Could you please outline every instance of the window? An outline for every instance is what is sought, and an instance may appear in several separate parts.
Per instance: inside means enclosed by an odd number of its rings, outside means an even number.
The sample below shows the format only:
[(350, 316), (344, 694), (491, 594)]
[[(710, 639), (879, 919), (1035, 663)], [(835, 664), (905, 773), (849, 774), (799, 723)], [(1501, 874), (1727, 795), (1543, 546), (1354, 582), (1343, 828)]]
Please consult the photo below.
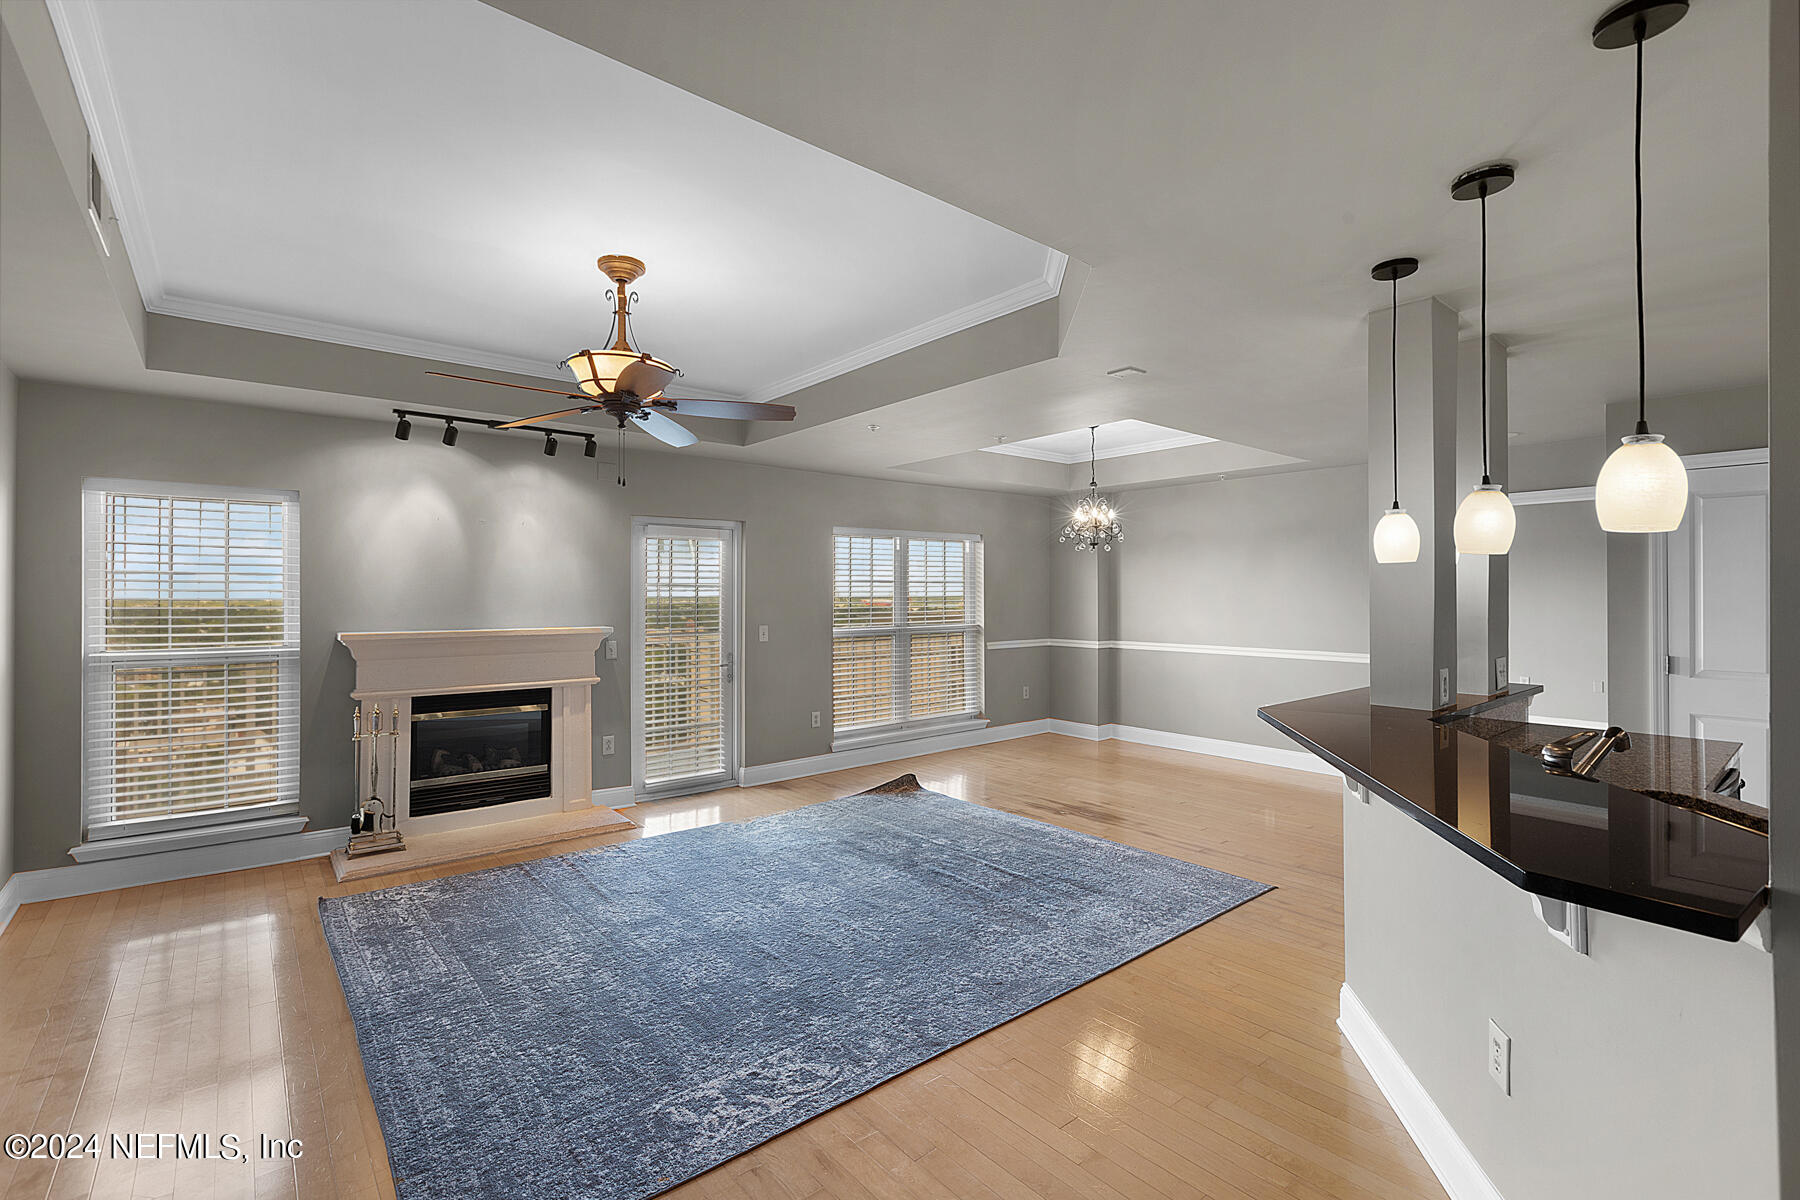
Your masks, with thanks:
[(83, 664), (84, 668), (84, 837), (91, 840), (293, 811), (298, 801), (299, 652), (297, 496), (278, 493), (93, 479), (84, 488)]
[(839, 529), (834, 534), (833, 624), (833, 716), (835, 733), (858, 738), (890, 732), (901, 733), (977, 717), (982, 709), (982, 632), (981, 539), (975, 536), (919, 534)]

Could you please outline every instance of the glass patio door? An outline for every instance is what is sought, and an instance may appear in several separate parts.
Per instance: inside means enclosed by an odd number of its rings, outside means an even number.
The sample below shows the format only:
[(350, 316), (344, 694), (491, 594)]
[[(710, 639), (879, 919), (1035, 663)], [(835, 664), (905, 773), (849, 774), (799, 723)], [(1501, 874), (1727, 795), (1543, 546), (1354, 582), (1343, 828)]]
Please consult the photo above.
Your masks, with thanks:
[(737, 657), (739, 645), (736, 526), (728, 524), (634, 522), (634, 781), (639, 795), (648, 798), (682, 794), (735, 783), (737, 774)]

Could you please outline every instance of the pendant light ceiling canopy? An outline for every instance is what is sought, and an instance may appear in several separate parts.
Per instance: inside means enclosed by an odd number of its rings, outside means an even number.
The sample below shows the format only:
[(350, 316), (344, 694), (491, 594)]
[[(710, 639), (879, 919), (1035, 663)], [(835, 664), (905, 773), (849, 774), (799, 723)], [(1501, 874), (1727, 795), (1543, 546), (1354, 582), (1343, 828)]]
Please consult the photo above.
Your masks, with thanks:
[(1107, 499), (1099, 494), (1097, 488), (1097, 426), (1090, 426), (1090, 486), (1087, 493), (1074, 509), (1068, 522), (1059, 534), (1059, 542), (1072, 543), (1076, 551), (1099, 550), (1111, 551), (1115, 543), (1122, 541), (1124, 536), (1118, 520), (1119, 515)]
[(1482, 480), (1460, 504), (1453, 522), (1453, 536), (1458, 553), (1500, 556), (1509, 552), (1516, 530), (1516, 513), (1502, 486), (1492, 482), (1490, 468), (1488, 400), (1487, 253), (1486, 204), (1488, 197), (1509, 188), (1515, 179), (1515, 170), (1510, 164), (1498, 163), (1472, 169), (1458, 177), (1451, 185), (1451, 196), (1458, 201), (1477, 200), (1481, 210), (1481, 298), (1480, 303)]
[(1373, 548), (1377, 562), (1387, 564), (1417, 562), (1422, 539), (1417, 524), (1399, 503), (1398, 490), (1397, 347), (1397, 280), (1413, 275), (1420, 266), (1416, 258), (1404, 257), (1383, 261), (1371, 269), (1371, 277), (1378, 282), (1387, 282), (1391, 284), (1390, 376), (1393, 422), (1393, 505), (1378, 521), (1373, 534)]
[(1636, 88), (1634, 114), (1634, 188), (1639, 414), (1635, 429), (1605, 462), (1596, 483), (1596, 512), (1601, 528), (1609, 532), (1630, 533), (1668, 532), (1680, 527), (1689, 495), (1686, 469), (1679, 456), (1650, 430), (1646, 414), (1647, 381), (1643, 252), (1642, 154), (1644, 42), (1677, 24), (1687, 13), (1688, 0), (1629, 0), (1607, 12), (1593, 28), (1593, 44), (1600, 49), (1634, 48), (1636, 59)]

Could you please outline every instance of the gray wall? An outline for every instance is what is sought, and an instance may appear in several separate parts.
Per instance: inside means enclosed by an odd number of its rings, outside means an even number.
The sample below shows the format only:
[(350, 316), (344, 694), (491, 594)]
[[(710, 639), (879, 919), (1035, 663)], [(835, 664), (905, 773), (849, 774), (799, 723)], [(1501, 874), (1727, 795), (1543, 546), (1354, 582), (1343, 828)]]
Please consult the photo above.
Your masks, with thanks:
[[(1800, 488), (1800, 340), (1793, 336), (1800, 323), (1800, 208), (1792, 200), (1800, 188), (1800, 5), (1793, 0), (1776, 0), (1771, 6), (1769, 205), (1770, 353), (1767, 405), (1771, 458), (1771, 529), (1785, 532), (1772, 539), (1770, 612), (1792, 614), (1800, 604)], [(1772, 908), (1778, 1024), (1777, 1035), (1783, 1187), (1786, 1196), (1800, 1196), (1800, 815), (1790, 801), (1800, 794), (1800, 623), (1776, 619), (1771, 627), (1771, 784), (1790, 802), (1771, 811)]]
[[(1584, 958), (1553, 938), (1532, 911), (1529, 897), (1379, 799), (1367, 804), (1345, 794), (1345, 949), (1347, 981), (1503, 1196), (1524, 1200), (1691, 1200), (1700, 1197), (1771, 1200), (1777, 1195), (1771, 956), (1764, 951), (1601, 913), (1590, 914), (1590, 955)], [(1512, 1095), (1504, 1095), (1486, 1074), (1485, 1045), (1490, 1018), (1512, 1038)]]
[[(842, 525), (979, 533), (986, 539), (986, 622), (991, 640), (1042, 638), (1049, 625), (1048, 559), (1053, 543), (1053, 507), (1041, 498), (757, 467), (680, 454), (637, 454), (628, 490), (613, 486), (610, 466), (570, 452), (546, 459), (536, 438), (466, 432), (457, 448), (444, 447), (424, 420), (404, 444), (382, 423), (22, 382), (18, 406), (19, 486), (34, 502), (17, 542), (18, 691), (32, 710), (33, 753), (16, 765), (18, 868), (63, 866), (79, 835), (79, 492), (84, 478), (100, 476), (295, 489), (302, 495), (302, 809), (318, 828), (344, 819), (353, 659), (335, 638), (343, 630), (606, 624), (618, 629), (619, 659), (598, 663), (603, 682), (596, 690), (596, 788), (629, 783), (629, 528), (632, 515), (735, 519), (745, 523), (745, 626), (770, 625), (770, 642), (745, 641), (745, 762), (755, 764), (825, 753), (830, 749), (830, 529)], [(1050, 681), (1044, 649), (994, 651), (988, 658), (987, 714), (996, 725), (1046, 716)], [(598, 743), (604, 733), (619, 734), (619, 754), (601, 758)], [(821, 729), (810, 728), (812, 709), (826, 713)]]
[[(1111, 554), (1078, 554), (1063, 546), (1052, 560), (1052, 628), (1056, 637), (1239, 647), (1367, 652), (1368, 636), (1366, 472), (1359, 466), (1245, 477), (1132, 491), (1117, 496), (1127, 540)], [(1054, 716), (1090, 724), (1112, 723), (1290, 749), (1293, 744), (1255, 717), (1258, 706), (1367, 684), (1367, 666), (1304, 659), (1252, 657), (1129, 649), (1103, 650), (1060, 648), (1053, 652)]]
[(12, 785), (14, 624), (13, 613), (15, 481), (16, 467), (16, 382), (10, 371), (0, 362), (0, 887), (14, 872), (14, 790)]
[(1605, 724), (1608, 714), (1608, 694), (1595, 688), (1607, 680), (1607, 535), (1599, 528), (1592, 502), (1517, 506), (1518, 529), (1510, 557), (1511, 624), (1509, 666), (1510, 678), (1543, 685), (1545, 691), (1532, 702), (1534, 715)]

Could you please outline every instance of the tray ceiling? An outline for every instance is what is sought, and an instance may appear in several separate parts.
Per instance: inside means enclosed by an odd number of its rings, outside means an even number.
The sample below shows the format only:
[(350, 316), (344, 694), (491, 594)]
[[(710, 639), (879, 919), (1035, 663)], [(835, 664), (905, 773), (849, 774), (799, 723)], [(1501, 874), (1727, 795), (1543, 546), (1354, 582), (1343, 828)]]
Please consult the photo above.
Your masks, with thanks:
[(52, 1), (52, 9), (149, 311), (554, 378), (564, 355), (603, 340), (610, 307), (593, 259), (607, 251), (646, 259), (634, 329), (644, 347), (685, 368), (684, 392), (768, 399), (1056, 295), (1065, 258), (1051, 249), (473, 0), (437, 0), (427, 8), (402, 0), (331, 4)]

